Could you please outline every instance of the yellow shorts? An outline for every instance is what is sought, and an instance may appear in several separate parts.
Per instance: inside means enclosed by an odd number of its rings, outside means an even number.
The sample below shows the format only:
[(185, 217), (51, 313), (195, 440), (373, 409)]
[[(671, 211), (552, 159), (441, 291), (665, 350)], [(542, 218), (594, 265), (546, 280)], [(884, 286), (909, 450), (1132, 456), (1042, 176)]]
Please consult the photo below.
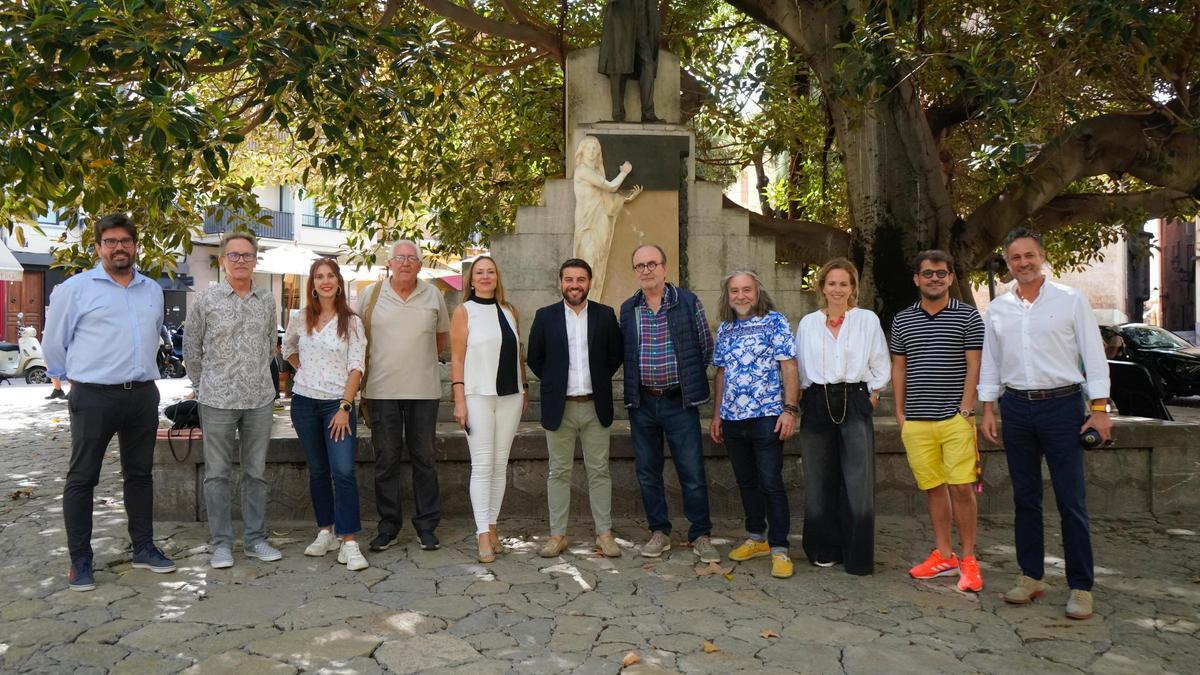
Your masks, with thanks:
[(976, 481), (976, 449), (974, 422), (955, 414), (952, 418), (939, 421), (925, 421), (909, 420), (904, 423), (901, 434), (907, 458), (919, 488), (924, 491), (946, 484), (969, 484)]

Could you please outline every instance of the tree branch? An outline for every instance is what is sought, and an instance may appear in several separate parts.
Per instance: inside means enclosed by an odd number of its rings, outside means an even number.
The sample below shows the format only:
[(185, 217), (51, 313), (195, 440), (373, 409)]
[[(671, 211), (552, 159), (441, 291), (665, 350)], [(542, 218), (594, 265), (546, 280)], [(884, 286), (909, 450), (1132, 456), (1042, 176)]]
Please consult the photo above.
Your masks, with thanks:
[(453, 21), (466, 29), (522, 43), (538, 49), (557, 60), (561, 65), (564, 61), (563, 46), (557, 35), (525, 24), (517, 24), (499, 21), (483, 16), (468, 8), (459, 5), (449, 0), (417, 0), (428, 10)]
[(1094, 222), (1101, 223), (1134, 218), (1144, 219), (1169, 216), (1196, 204), (1196, 198), (1184, 192), (1167, 187), (1139, 192), (1114, 194), (1096, 193), (1081, 193), (1061, 195), (1051, 200), (1033, 216), (1031, 224), (1036, 229), (1043, 232), (1079, 222)]
[(686, 69), (681, 66), (680, 70), (681, 106), (681, 116), (684, 121), (689, 120), (697, 114), (703, 106), (716, 100), (711, 91), (705, 84)]
[(385, 7), (375, 27), (379, 29), (388, 27), (402, 4), (401, 0), (387, 0)]
[(977, 106), (963, 98), (959, 96), (956, 100), (943, 104), (929, 107), (926, 111), (926, 118), (935, 139), (941, 140), (942, 134), (980, 114), (980, 110)]
[(833, 257), (846, 256), (850, 251), (851, 236), (848, 232), (819, 222), (803, 220), (790, 220), (770, 217), (750, 211), (725, 196), (723, 202), (724, 208), (735, 208), (746, 211), (749, 217), (751, 234), (772, 236), (776, 238), (776, 257), (796, 263), (820, 264)]
[(1148, 113), (1105, 114), (1077, 123), (1047, 144), (1003, 190), (986, 201), (969, 216), (963, 229), (962, 250), (973, 256), (972, 265), (981, 264), (986, 255), (998, 245), (1007, 231), (1024, 223), (1061, 195), (1075, 181), (1095, 176), (1128, 174), (1146, 183), (1200, 198), (1200, 140), (1192, 131), (1176, 126), (1164, 111), (1156, 111)]

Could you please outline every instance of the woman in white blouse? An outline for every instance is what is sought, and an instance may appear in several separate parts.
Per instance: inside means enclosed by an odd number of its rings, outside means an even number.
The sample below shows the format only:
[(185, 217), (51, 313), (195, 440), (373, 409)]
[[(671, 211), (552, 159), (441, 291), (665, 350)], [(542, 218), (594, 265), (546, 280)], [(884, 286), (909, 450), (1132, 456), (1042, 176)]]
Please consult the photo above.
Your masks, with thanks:
[(354, 400), (364, 369), (366, 341), (361, 320), (350, 308), (346, 300), (345, 285), (336, 261), (322, 257), (311, 265), (307, 285), (309, 301), (302, 320), (298, 318), (289, 323), (283, 343), (283, 356), (296, 368), (291, 409), (292, 422), (307, 459), (310, 495), (319, 530), (316, 540), (305, 549), (305, 555), (319, 556), (338, 549), (338, 561), (351, 570), (361, 570), (369, 566), (354, 537), (361, 528), (357, 482), (355, 477), (356, 419)]
[(852, 262), (841, 258), (829, 261), (818, 271), (816, 283), (821, 294), (819, 302), (821, 309), (802, 318), (795, 331), (802, 389), (802, 414), (800, 436), (805, 493), (803, 547), (810, 562), (823, 568), (842, 562), (846, 573), (864, 575), (873, 573), (874, 521), (874, 437), (872, 416), (880, 391), (890, 379), (890, 360), (886, 342), (878, 317), (871, 311), (857, 307), (858, 273)]
[(471, 459), (470, 495), (477, 529), (479, 561), (485, 563), (494, 562), (496, 553), (504, 553), (496, 527), (506, 485), (507, 460), (516, 430), (527, 403), (527, 380), (520, 345), (516, 311), (506, 301), (498, 267), (492, 257), (480, 256), (470, 266), (466, 300), (455, 310), (451, 322), (451, 369), (455, 419), (466, 432)]

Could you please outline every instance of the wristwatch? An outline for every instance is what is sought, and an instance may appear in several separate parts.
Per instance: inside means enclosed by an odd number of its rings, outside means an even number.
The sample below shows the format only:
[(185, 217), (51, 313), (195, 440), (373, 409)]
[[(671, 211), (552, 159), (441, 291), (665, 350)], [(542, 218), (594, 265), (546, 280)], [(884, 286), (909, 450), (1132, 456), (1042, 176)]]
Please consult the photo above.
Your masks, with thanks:
[(965, 419), (975, 416), (976, 412), (972, 409), (960, 409), (958, 412), (959, 415)]
[(353, 405), (350, 401), (342, 400), (339, 406), (340, 410), (347, 412), (349, 412), (353, 409)]

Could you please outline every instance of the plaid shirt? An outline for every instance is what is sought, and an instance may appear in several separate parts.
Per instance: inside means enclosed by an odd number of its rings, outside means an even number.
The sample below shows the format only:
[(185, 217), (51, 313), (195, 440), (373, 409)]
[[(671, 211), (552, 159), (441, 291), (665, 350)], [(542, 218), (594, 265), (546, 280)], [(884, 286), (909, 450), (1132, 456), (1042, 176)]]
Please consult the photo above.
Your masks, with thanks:
[[(672, 284), (666, 284), (661, 304), (657, 313), (651, 310), (643, 293), (637, 308), (638, 333), (640, 337), (639, 352), (639, 366), (642, 385), (653, 388), (664, 389), (680, 386), (678, 363), (670, 336), (667, 316), (668, 310), (678, 302), (678, 293)], [(711, 362), (713, 351), (713, 338), (701, 302), (697, 297), (695, 309), (694, 322), (705, 365)]]

